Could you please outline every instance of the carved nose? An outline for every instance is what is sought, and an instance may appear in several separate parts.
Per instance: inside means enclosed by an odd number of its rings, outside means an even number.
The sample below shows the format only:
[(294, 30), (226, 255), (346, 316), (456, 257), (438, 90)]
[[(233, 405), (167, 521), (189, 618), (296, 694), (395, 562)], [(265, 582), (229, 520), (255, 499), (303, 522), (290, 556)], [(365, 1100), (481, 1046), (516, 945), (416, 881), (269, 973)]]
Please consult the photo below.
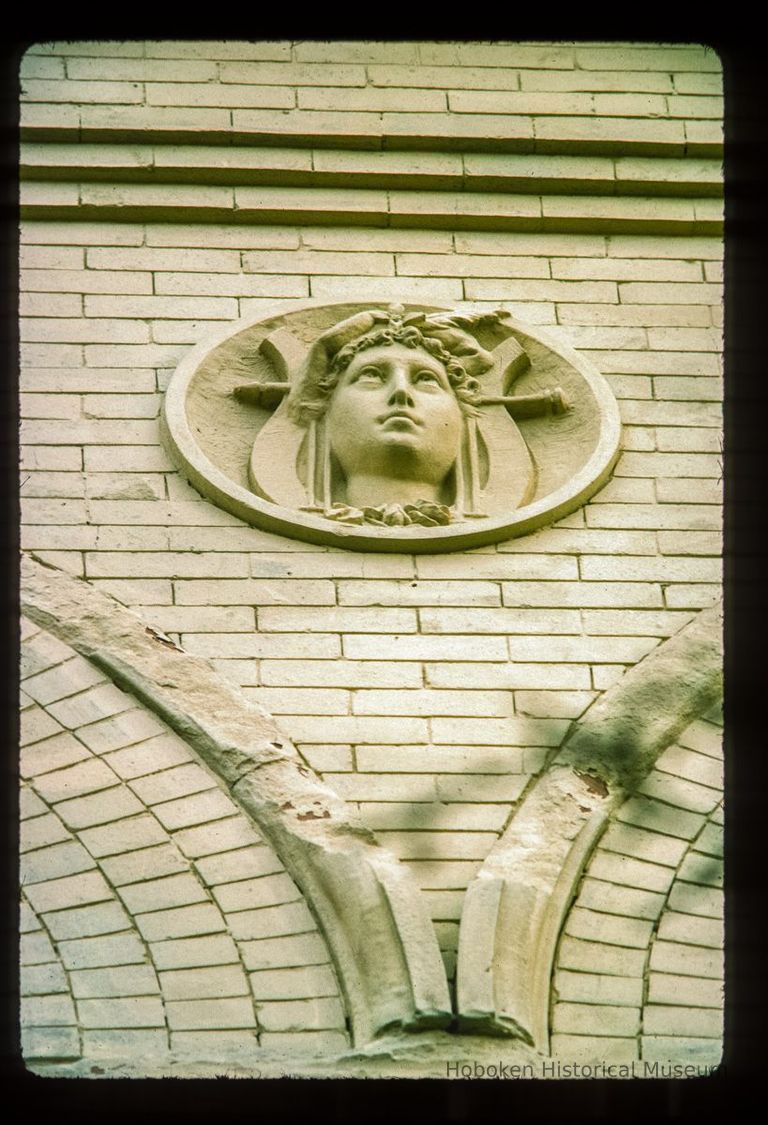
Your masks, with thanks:
[(404, 371), (397, 371), (393, 374), (392, 383), (392, 387), (389, 402), (393, 405), (413, 405), (413, 401), (410, 384)]

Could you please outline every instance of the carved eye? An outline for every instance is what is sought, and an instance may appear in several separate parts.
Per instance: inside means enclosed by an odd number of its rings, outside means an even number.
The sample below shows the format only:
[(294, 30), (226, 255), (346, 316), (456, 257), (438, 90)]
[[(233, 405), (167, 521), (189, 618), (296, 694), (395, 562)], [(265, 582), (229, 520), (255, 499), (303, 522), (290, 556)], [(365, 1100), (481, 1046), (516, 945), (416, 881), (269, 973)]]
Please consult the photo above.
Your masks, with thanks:
[(423, 369), (416, 373), (415, 381), (418, 383), (431, 383), (440, 385), (440, 381), (437, 375), (429, 369)]
[(376, 381), (381, 382), (384, 376), (380, 368), (371, 365), (363, 368), (357, 373), (357, 381), (361, 380), (370, 381)]

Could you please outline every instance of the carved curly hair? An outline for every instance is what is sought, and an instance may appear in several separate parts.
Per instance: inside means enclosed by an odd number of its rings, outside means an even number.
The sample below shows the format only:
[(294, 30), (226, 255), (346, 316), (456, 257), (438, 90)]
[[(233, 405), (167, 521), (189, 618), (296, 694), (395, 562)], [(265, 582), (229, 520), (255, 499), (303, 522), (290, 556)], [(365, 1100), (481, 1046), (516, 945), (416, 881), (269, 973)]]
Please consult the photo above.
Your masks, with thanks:
[(463, 412), (469, 416), (477, 414), (473, 404), (479, 396), (481, 388), (478, 380), (468, 374), (463, 366), (437, 338), (425, 334), (413, 325), (391, 325), (365, 334), (340, 349), (333, 359), (328, 370), (310, 383), (304, 383), (300, 400), (294, 403), (293, 412), (297, 419), (318, 418), (325, 412), (328, 402), (341, 376), (358, 352), (378, 346), (388, 346), (398, 342), (411, 349), (422, 349), (439, 361), (445, 369), (448, 380)]

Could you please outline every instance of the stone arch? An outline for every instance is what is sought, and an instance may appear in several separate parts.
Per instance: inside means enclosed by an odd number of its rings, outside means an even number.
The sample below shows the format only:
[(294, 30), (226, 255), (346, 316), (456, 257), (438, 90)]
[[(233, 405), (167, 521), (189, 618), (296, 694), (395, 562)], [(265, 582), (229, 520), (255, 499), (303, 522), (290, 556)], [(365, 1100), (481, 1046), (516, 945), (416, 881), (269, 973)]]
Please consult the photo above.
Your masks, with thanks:
[(589, 860), (561, 934), (552, 983), (551, 1014), (551, 1047), (554, 1055), (653, 1063), (682, 1060), (715, 1065), (719, 1062), (722, 1030), (722, 795), (720, 717), (718, 708), (690, 724), (661, 756), (637, 792), (623, 803)]
[[(25, 621), (22, 774), (23, 778), (22, 879), (31, 914), (26, 914), (34, 959), (49, 953), (45, 968), (58, 998), (30, 999), (24, 1009), (26, 1056), (102, 1056), (172, 1058), (193, 1051), (199, 1059), (247, 1057), (262, 1048), (334, 1052), (348, 1045), (345, 1011), (325, 943), (302, 896), (284, 866), (218, 781), (182, 740), (67, 645)], [(35, 988), (45, 973), (27, 971), (24, 982)]]
[[(542, 1052), (549, 1053), (551, 981), (558, 939), (567, 918), (574, 925), (569, 909), (594, 850), (607, 828), (606, 841), (621, 831), (616, 815), (630, 794), (657, 796), (659, 786), (667, 802), (674, 777), (654, 778), (656, 765), (662, 774), (680, 749), (673, 741), (721, 698), (720, 610), (716, 607), (701, 612), (689, 625), (646, 657), (599, 699), (573, 727), (551, 763), (529, 793), (498, 844), (491, 850), (467, 895), (461, 922), (458, 971), (458, 1007), (460, 1021), (467, 1029), (518, 1036)], [(645, 949), (651, 934), (649, 925), (640, 944)], [(716, 797), (710, 811), (720, 798), (720, 791), (707, 790)]]
[(343, 802), (313, 775), (262, 709), (251, 704), (217, 676), (205, 662), (187, 654), (104, 595), (77, 580), (27, 559), (25, 563), (23, 604), (28, 615), (78, 651), (75, 662), (84, 676), (83, 664), (104, 680), (85, 690), (121, 697), (116, 711), (128, 711), (132, 696), (176, 734), (191, 760), (174, 768), (198, 770), (234, 814), (244, 812), (291, 872), (283, 877), (294, 887), (291, 902), (303, 894), (328, 941), (356, 1043), (365, 1042), (386, 1029), (446, 1025), (452, 1018), (444, 972), (436, 939), (419, 894), (406, 871), (361, 824), (350, 820)]

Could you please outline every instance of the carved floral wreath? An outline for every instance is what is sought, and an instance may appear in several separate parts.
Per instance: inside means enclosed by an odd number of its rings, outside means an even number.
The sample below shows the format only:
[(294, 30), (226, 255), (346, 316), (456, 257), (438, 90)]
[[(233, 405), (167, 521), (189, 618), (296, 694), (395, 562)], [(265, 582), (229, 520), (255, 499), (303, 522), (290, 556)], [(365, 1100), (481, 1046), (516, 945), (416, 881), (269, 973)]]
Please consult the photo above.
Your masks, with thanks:
[(359, 509), (345, 505), (336, 506), (324, 512), (325, 518), (347, 524), (369, 524), (381, 526), (431, 526), (446, 525), (452, 521), (453, 517), (452, 511), (448, 506), (426, 500), (420, 500), (410, 504), (389, 504)]

